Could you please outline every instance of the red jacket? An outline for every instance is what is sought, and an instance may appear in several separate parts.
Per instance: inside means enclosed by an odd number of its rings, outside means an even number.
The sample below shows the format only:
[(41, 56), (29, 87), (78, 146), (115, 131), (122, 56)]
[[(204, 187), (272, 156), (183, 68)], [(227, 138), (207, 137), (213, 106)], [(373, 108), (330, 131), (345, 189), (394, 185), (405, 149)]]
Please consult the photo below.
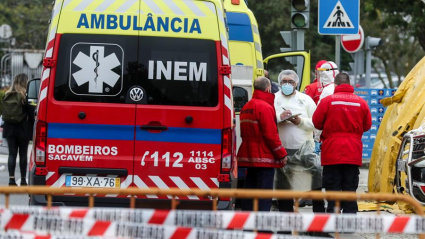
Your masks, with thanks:
[(287, 154), (286, 151), (282, 145), (278, 134), (275, 110), (274, 107), (274, 94), (269, 93), (257, 90), (255, 90), (252, 98), (242, 109), (240, 113), (240, 124), (242, 143), (237, 154), (238, 158), (238, 165), (242, 167), (283, 167), (284, 165), (280, 159), (284, 158)]
[(315, 79), (314, 82), (306, 86), (304, 93), (310, 96), (316, 104), (317, 105), (320, 98), (321, 92), (322, 89), (318, 86), (319, 82), (318, 84), (317, 79)]
[(333, 95), (325, 97), (318, 106), (312, 118), (314, 126), (318, 129), (323, 131), (321, 137), (323, 143), (322, 145), (321, 160), (322, 165), (349, 164), (362, 166), (362, 142), (361, 140), (363, 133), (371, 128), (371, 114), (368, 106), (365, 100), (354, 94), (354, 88), (348, 84), (343, 84), (336, 87)]

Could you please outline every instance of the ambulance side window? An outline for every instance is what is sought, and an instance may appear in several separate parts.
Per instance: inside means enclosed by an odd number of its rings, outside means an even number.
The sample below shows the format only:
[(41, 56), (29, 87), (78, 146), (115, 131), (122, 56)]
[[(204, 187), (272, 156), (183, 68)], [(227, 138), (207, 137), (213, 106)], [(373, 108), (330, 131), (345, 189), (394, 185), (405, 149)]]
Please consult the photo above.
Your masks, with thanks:
[(240, 112), (242, 108), (248, 101), (248, 94), (247, 90), (246, 90), (241, 87), (235, 86), (234, 85), (233, 90), (234, 108), (235, 112)]

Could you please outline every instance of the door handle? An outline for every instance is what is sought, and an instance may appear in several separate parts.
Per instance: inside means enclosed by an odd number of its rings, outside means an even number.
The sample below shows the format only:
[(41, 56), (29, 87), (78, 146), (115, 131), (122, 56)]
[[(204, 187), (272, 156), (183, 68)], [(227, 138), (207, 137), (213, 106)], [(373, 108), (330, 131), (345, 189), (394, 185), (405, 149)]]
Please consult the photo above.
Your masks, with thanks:
[(163, 131), (168, 129), (168, 127), (166, 126), (161, 126), (147, 125), (143, 125), (139, 127), (141, 128), (139, 129), (146, 130), (158, 130)]

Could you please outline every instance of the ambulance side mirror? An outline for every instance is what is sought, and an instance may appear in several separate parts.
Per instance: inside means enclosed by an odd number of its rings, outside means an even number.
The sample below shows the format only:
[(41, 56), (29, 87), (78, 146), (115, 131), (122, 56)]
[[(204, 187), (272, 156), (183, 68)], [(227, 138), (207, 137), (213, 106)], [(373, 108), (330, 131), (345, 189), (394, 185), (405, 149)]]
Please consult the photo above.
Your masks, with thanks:
[(27, 89), (27, 94), (28, 104), (33, 105), (37, 105), (39, 93), (40, 83), (40, 79), (33, 79), (28, 82)]

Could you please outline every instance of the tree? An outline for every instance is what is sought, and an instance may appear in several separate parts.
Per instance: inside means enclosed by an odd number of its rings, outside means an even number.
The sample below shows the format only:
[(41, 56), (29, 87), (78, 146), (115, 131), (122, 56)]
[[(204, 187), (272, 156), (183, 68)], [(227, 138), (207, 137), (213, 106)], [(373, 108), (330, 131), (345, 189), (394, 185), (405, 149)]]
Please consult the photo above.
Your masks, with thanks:
[(16, 48), (44, 49), (46, 41), (49, 24), (52, 8), (51, 0), (33, 0), (29, 1), (25, 0), (2, 0), (0, 3), (0, 24), (8, 24), (12, 27), (13, 33), (13, 37), (16, 38)]
[(383, 16), (381, 24), (383, 29), (394, 27), (398, 28), (401, 33), (409, 36), (413, 36), (418, 42), (421, 47), (425, 52), (425, 19), (424, 17), (425, 1), (421, 0), (388, 0), (384, 1), (380, 0), (367, 0), (365, 4), (364, 4), (366, 12), (371, 12), (370, 17), (377, 19), (382, 15)]
[[(371, 9), (371, 3), (365, 2), (363, 9), (362, 24), (366, 36), (368, 35), (383, 38), (384, 44), (378, 47), (371, 53), (380, 60), (378, 61), (374, 61), (373, 67), (380, 77), (385, 86), (386, 84), (383, 79), (383, 74), (386, 74), (388, 81), (387, 87), (392, 88), (397, 87), (403, 79), (415, 65), (425, 54), (418, 40), (412, 35), (407, 33), (403, 30), (405, 26), (390, 26), (383, 23), (388, 19), (394, 17), (390, 14), (384, 13), (377, 9)], [(393, 82), (394, 73), (398, 79), (395, 85)], [(384, 72), (380, 72), (380, 68), (383, 68)]]

